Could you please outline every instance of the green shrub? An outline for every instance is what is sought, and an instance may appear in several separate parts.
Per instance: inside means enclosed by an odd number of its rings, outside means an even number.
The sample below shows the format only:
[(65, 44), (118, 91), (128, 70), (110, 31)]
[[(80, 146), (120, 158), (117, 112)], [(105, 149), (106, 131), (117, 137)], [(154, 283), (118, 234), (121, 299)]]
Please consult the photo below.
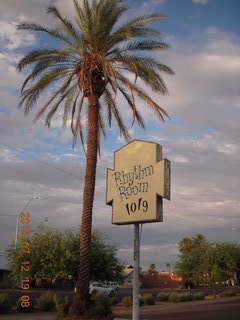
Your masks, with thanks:
[(139, 299), (139, 305), (140, 307), (145, 305), (145, 302), (143, 298), (141, 296)]
[(60, 297), (56, 295), (54, 295), (55, 308), (57, 312), (57, 319), (62, 319), (67, 316), (71, 303), (66, 295), (63, 299), (58, 298)]
[(194, 297), (192, 293), (190, 292), (185, 292), (184, 294), (183, 292), (183, 296), (182, 300), (180, 298), (180, 301), (191, 301), (194, 300)]
[(8, 313), (6, 312), (10, 311), (11, 307), (11, 303), (9, 297), (5, 294), (1, 294), (0, 297), (0, 313)]
[(230, 289), (221, 293), (219, 296), (222, 297), (228, 297), (235, 296), (237, 294), (237, 290), (233, 288), (231, 289)]
[(129, 307), (132, 306), (132, 298), (129, 296), (125, 296), (127, 297), (123, 297), (122, 302), (122, 303), (125, 307)]
[(54, 294), (51, 292), (47, 292), (40, 295), (40, 296), (36, 301), (38, 306), (41, 311), (54, 311), (55, 307)]
[(111, 301), (112, 305), (117, 305), (119, 301), (119, 300), (116, 296), (112, 296), (114, 297), (111, 297)]
[(144, 302), (144, 304), (149, 305), (154, 305), (155, 303), (155, 297), (151, 294), (144, 294), (142, 297), (142, 298)]
[(188, 301), (189, 295), (190, 294), (184, 293), (179, 293), (177, 294), (178, 298), (177, 296), (177, 302), (183, 302)]
[(156, 298), (158, 302), (159, 301), (169, 301), (169, 298), (170, 292), (162, 292), (158, 293)]
[(92, 300), (93, 302), (92, 306), (90, 307), (89, 314), (93, 319), (111, 319), (112, 313), (112, 302), (110, 297), (103, 293), (96, 293), (96, 294)]
[(177, 292), (174, 292), (170, 293), (169, 297), (169, 301), (172, 302), (180, 302), (181, 297), (180, 294), (176, 293)]
[[(31, 312), (34, 308), (34, 301), (30, 299), (27, 301), (23, 301), (23, 299), (21, 299), (21, 296), (16, 302), (16, 307), (19, 312), (27, 312), (25, 313)], [(27, 297), (26, 295), (25, 297)]]
[(194, 293), (193, 296), (193, 300), (204, 300), (205, 296), (206, 295), (202, 292), (196, 292), (198, 293)]

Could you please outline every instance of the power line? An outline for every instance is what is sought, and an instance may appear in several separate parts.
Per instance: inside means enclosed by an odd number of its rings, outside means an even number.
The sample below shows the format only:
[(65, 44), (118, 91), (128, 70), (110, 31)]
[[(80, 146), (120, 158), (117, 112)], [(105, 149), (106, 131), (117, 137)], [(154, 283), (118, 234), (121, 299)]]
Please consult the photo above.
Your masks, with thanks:
[(16, 217), (16, 215), (10, 214), (12, 215), (0, 214), (0, 215), (1, 216), (6, 216), (4, 217), (8, 216), (6, 217), (13, 217), (11, 216)]
[(7, 144), (0, 142), (1, 145), (3, 145), (8, 148), (13, 150), (14, 151), (29, 157), (41, 163), (57, 170), (69, 175), (78, 179), (82, 181), (84, 181), (84, 179), (77, 176), (63, 169), (57, 167), (49, 163), (39, 159), (20, 150), (14, 147), (10, 146)]

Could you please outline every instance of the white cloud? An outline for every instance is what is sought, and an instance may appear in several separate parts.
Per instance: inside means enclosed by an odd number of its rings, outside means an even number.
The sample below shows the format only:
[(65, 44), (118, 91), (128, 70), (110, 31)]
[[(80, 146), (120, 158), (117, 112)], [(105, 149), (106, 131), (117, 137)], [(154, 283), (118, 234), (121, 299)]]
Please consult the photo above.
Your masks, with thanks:
[(142, 7), (146, 9), (150, 9), (161, 6), (165, 3), (166, 3), (166, 0), (151, 0), (147, 1), (143, 1), (142, 3)]
[(7, 22), (2, 20), (1, 22), (0, 20), (0, 40), (2, 48), (9, 50), (12, 50), (20, 47), (29, 46), (33, 45), (36, 41), (36, 40), (35, 36), (31, 33), (26, 31), (25, 32), (19, 31), (21, 30), (16, 30), (16, 26), (17, 22)]
[(208, 0), (193, 0), (194, 3), (205, 4), (206, 4), (210, 1)]

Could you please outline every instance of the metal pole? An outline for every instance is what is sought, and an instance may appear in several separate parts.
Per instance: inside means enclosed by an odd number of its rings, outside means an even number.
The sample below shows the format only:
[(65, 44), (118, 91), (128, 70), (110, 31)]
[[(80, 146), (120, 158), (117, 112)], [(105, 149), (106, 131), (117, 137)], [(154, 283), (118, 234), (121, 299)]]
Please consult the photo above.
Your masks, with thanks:
[(38, 196), (33, 196), (33, 198), (32, 196), (26, 205), (20, 213), (18, 214), (17, 215), (16, 229), (15, 234), (15, 250), (17, 247), (18, 237), (19, 221), (19, 220), (21, 213), (25, 211), (25, 210), (28, 206), (32, 200), (36, 199), (40, 199), (40, 197)]
[(18, 234), (19, 224), (19, 220), (20, 214), (17, 214), (16, 230), (15, 233), (15, 250), (17, 248)]
[(136, 223), (134, 225), (134, 269), (133, 288), (133, 303), (132, 316), (132, 320), (139, 320), (140, 318), (139, 296), (139, 268), (140, 252), (140, 248), (139, 229), (139, 225), (140, 224)]

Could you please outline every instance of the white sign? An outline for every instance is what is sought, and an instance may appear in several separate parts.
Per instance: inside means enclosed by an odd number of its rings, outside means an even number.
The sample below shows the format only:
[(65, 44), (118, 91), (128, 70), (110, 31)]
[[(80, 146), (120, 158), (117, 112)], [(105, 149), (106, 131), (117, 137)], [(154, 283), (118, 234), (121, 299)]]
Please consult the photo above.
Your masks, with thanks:
[(166, 198), (170, 200), (170, 161), (166, 159), (162, 159), (162, 147), (157, 143), (135, 140), (115, 152), (114, 157), (114, 170), (107, 168), (107, 186), (106, 203), (112, 206), (112, 224), (126, 224), (162, 221), (162, 198)]

